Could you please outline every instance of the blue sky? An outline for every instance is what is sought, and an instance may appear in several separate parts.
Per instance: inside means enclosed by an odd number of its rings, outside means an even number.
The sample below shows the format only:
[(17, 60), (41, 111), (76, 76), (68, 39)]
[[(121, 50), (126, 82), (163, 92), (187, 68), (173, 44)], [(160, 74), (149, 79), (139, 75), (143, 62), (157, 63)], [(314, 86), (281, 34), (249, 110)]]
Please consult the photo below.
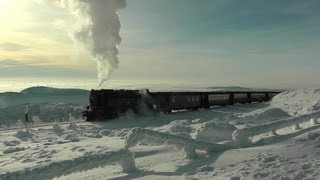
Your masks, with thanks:
[[(288, 88), (320, 87), (318, 79), (320, 72), (319, 50), (320, 44), (320, 1), (316, 0), (204, 0), (130, 0), (127, 7), (119, 12), (122, 26), (121, 33), (123, 40), (119, 48), (120, 52), (119, 58), (120, 62), (119, 66), (112, 75), (111, 79), (131, 80), (178, 81), (187, 83), (202, 82), (211, 85), (233, 85), (257, 87)], [(78, 53), (67, 33), (64, 29), (73, 21), (72, 17), (64, 10), (45, 3), (40, 4), (28, 1), (21, 9), (31, 17), (27, 19), (28, 24), (20, 28), (16, 27), (12, 30), (22, 34), (30, 34), (29, 40), (36, 39), (36, 45), (24, 44), (20, 38), (6, 38), (0, 46), (0, 62), (5, 63), (11, 62), (19, 63), (19, 73), (15, 73), (15, 66), (11, 66), (11, 71), (0, 71), (0, 76), (21, 76), (21, 72), (25, 72), (24, 76), (47, 76), (60, 78), (64, 76), (79, 77), (85, 76), (95, 78), (95, 62), (89, 59), (85, 53)], [(40, 48), (46, 46), (51, 49), (49, 53), (41, 53)], [(42, 67), (51, 67), (44, 73)], [(39, 33), (36, 37), (33, 32)], [(38, 48), (38, 52), (32, 50)], [(21, 35), (25, 40), (26, 36)], [(1, 65), (0, 69), (6, 66)], [(55, 61), (58, 58), (62, 60)]]

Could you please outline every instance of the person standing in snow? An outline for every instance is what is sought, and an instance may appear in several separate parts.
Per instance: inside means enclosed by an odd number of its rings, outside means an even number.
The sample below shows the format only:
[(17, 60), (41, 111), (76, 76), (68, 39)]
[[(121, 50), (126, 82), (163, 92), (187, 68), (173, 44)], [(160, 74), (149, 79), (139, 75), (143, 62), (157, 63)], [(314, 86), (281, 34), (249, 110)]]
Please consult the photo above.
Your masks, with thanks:
[(28, 112), (29, 108), (28, 110), (28, 105), (25, 105), (24, 109), (25, 113), (25, 119), (26, 129), (28, 132)]

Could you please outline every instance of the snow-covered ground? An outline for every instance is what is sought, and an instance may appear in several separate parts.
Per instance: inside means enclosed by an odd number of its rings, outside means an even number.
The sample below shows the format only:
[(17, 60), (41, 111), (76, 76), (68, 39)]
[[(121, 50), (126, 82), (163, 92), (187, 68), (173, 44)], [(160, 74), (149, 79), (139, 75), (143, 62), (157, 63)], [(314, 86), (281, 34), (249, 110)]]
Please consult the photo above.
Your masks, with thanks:
[[(309, 89), (284, 92), (278, 95), (269, 103), (256, 103), (214, 108), (213, 109), (156, 115), (156, 117), (138, 116), (128, 112), (125, 116), (112, 121), (95, 123), (85, 122), (80, 118), (86, 95), (84, 91), (78, 91), (77, 96), (73, 97), (69, 94), (69, 98), (64, 101), (65, 97), (61, 94), (50, 92), (52, 96), (45, 101), (37, 99), (35, 95), (41, 93), (31, 89), (19, 96), (19, 101), (2, 100), (9, 94), (0, 96), (0, 101), (3, 105), (0, 110), (0, 179), (218, 179), (320, 179), (320, 125), (316, 124), (320, 121), (320, 89)], [(16, 123), (23, 118), (23, 104), (30, 99), (34, 100), (29, 104), (33, 122), (28, 132), (25, 131), (23, 123)]]

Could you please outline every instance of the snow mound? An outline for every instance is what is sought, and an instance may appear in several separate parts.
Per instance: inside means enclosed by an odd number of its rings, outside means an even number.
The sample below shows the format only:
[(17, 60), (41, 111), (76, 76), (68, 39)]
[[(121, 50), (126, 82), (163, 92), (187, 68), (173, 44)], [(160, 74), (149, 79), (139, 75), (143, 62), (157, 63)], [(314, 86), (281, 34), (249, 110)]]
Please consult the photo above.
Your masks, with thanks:
[(187, 120), (177, 120), (170, 122), (171, 123), (165, 125), (158, 128), (155, 129), (162, 132), (171, 133), (189, 133), (194, 129), (190, 126), (190, 122)]
[(20, 141), (12, 140), (14, 141), (7, 141), (3, 142), (3, 145), (6, 146), (16, 146), (20, 144)]
[(112, 131), (108, 129), (104, 129), (100, 131), (99, 130), (99, 134), (102, 136), (109, 136), (112, 132)]
[(203, 124), (198, 128), (197, 128), (194, 137), (195, 135), (195, 139), (204, 141), (211, 142), (215, 143), (223, 141), (232, 140), (232, 135), (231, 137), (232, 132), (236, 130), (237, 128), (227, 123), (221, 123), (213, 121), (210, 121)]
[(52, 128), (55, 133), (59, 135), (63, 134), (64, 130), (65, 129), (63, 129), (58, 125), (57, 124), (53, 125), (53, 128)]
[(70, 122), (67, 128), (68, 129), (76, 130), (77, 129), (77, 125), (73, 122)]
[(33, 137), (33, 135), (28, 131), (21, 130), (17, 132), (15, 136), (20, 139), (23, 140), (28, 140), (28, 139)]
[(288, 91), (281, 93), (274, 97), (270, 103), (272, 107), (280, 108), (289, 114), (293, 116), (297, 116), (301, 115), (308, 114), (315, 112), (320, 111), (320, 89), (301, 89), (303, 90)]
[(79, 136), (75, 134), (68, 134), (67, 136), (66, 134), (65, 140), (67, 140), (71, 142), (79, 142), (80, 140)]
[(21, 147), (11, 147), (3, 151), (3, 154), (7, 154), (21, 151), (25, 150), (25, 148)]
[(212, 172), (214, 169), (214, 167), (207, 165), (206, 165), (199, 167), (197, 170), (197, 172)]

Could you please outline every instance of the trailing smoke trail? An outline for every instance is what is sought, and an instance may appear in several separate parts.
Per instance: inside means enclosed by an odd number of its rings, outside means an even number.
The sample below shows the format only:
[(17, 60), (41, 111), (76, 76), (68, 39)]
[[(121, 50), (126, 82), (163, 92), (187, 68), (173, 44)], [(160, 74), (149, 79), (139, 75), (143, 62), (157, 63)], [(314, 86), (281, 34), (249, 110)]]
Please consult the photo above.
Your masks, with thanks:
[(60, 0), (60, 4), (64, 7), (68, 8), (72, 14), (76, 16), (80, 24), (80, 28), (71, 34), (74, 41), (84, 45), (90, 53), (92, 58), (97, 61), (97, 75), (100, 82), (99, 87), (106, 81), (107, 81), (114, 68), (116, 68), (119, 62), (118, 57), (118, 51), (117, 47), (121, 42), (121, 38), (119, 34), (121, 26), (118, 14), (118, 10), (122, 9), (126, 7), (126, 0)]

